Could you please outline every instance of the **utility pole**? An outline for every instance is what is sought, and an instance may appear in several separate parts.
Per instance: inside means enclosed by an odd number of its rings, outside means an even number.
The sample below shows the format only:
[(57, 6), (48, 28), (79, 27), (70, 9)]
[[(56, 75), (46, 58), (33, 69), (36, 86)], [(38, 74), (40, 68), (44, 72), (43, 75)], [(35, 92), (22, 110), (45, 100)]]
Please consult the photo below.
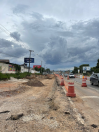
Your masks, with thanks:
[(32, 50), (28, 50), (30, 51), (29, 62), (29, 67), (28, 72), (30, 72), (30, 64), (31, 52), (35, 52)]
[(42, 73), (42, 60), (41, 62), (41, 75)]

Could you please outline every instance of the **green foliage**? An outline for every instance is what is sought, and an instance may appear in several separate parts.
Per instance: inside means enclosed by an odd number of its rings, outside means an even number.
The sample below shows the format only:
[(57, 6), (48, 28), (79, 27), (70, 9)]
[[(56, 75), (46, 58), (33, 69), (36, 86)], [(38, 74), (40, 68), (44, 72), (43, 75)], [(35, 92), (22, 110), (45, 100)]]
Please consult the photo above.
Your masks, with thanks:
[(20, 72), (21, 68), (19, 65), (15, 64), (14, 65), (14, 66), (17, 72)]
[(89, 66), (89, 64), (83, 64), (79, 66), (80, 72), (81, 73), (82, 73), (84, 65), (85, 66)]
[(45, 71), (48, 73), (50, 73), (50, 69), (47, 68)]
[(71, 72), (75, 74), (76, 73), (78, 73), (78, 69), (80, 69), (78, 67), (74, 66), (74, 70)]
[(14, 74), (10, 73), (12, 74), (4, 74), (0, 73), (0, 80), (6, 80), (11, 78), (9, 77), (13, 77), (19, 79), (25, 78), (26, 76), (30, 76), (32, 74), (27, 72), (23, 73), (18, 73), (20, 72)]
[(91, 70), (91, 71), (95, 73), (99, 73), (99, 60), (98, 58), (96, 67), (92, 67)]
[(50, 73), (50, 69), (48, 68), (46, 69), (42, 67), (38, 68), (38, 67), (33, 68), (37, 71), (39, 71), (41, 75), (44, 71), (45, 72)]
[(40, 71), (40, 68), (37, 67), (33, 68), (37, 71)]
[(40, 71), (41, 74), (46, 70), (42, 67), (38, 68), (38, 67), (33, 68), (37, 71)]

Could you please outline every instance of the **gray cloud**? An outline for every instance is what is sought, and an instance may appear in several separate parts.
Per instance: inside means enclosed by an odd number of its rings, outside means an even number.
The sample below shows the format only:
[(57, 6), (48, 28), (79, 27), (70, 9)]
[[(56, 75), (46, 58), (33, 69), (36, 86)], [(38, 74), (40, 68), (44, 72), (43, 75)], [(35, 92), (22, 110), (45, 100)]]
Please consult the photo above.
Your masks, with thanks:
[[(75, 0), (74, 2), (71, 0), (62, 0), (64, 1), (58, 0), (54, 0), (53, 2), (50, 0), (42, 0), (42, 3), (40, 0), (36, 1), (35, 2), (31, 0), (28, 1), (16, 0), (13, 6), (12, 2), (13, 1), (9, 2), (9, 6), (6, 5), (7, 8), (4, 8), (4, 12), (9, 9), (8, 15), (6, 15), (0, 19), (6, 24), (4, 26), (12, 33), (9, 35), (19, 42), (20, 40), (28, 44), (31, 50), (32, 48), (36, 53), (40, 53), (40, 56), (43, 61), (49, 65), (52, 65), (52, 67), (61, 67), (63, 68), (68, 65), (72, 67), (76, 64), (80, 64), (85, 61), (87, 62), (97, 60), (99, 57), (99, 52), (98, 48), (99, 44), (99, 21), (98, 17), (99, 11), (98, 7), (99, 1), (95, 0), (94, 2), (87, 0), (83, 2), (80, 0)], [(0, 38), (0, 49), (1, 51), (3, 47), (7, 53), (7, 44), (8, 46), (8, 50), (11, 49), (11, 53), (17, 55), (21, 56), (25, 54), (25, 52), (27, 53), (25, 48), (19, 46), (4, 39), (2, 40)], [(5, 38), (9, 39), (9, 37), (5, 35), (4, 37), (5, 32), (0, 32), (1, 36)], [(21, 40), (20, 37), (20, 33), (21, 35)], [(7, 24), (4, 22), (8, 22)]]
[(21, 40), (20, 37), (21, 35), (17, 32), (14, 32), (10, 33), (10, 36), (14, 38), (16, 41), (20, 41)]
[(96, 38), (99, 38), (99, 19), (95, 20), (97, 19), (95, 19), (91, 20), (82, 22), (79, 22), (73, 25), (72, 26), (73, 31), (76, 31), (76, 35), (77, 33), (81, 35), (82, 34), (84, 36)]
[[(28, 50), (24, 48), (20, 45), (18, 45), (15, 43), (4, 39), (0, 39), (0, 51), (7, 54), (14, 56), (19, 57), (25, 56), (28, 52)], [(6, 55), (5, 55), (6, 57), (8, 56)], [(10, 56), (9, 55), (9, 57), (10, 57)]]
[(13, 12), (14, 14), (25, 13), (25, 12), (28, 8), (28, 6), (23, 4), (19, 4), (13, 8)]
[(50, 38), (50, 42), (48, 42), (43, 50), (42, 49), (41, 55), (47, 64), (52, 64), (52, 65), (56, 64), (60, 64), (64, 59), (65, 54), (66, 56), (67, 46), (67, 42), (64, 38), (60, 37), (56, 36), (58, 37), (52, 37)]

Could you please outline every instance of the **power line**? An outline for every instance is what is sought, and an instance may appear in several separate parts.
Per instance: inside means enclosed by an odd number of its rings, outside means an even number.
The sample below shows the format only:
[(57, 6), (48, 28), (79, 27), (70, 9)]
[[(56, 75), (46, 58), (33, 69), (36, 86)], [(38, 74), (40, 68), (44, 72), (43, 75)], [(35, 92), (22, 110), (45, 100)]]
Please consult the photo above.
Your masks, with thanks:
[(4, 26), (0, 24), (3, 28), (5, 28), (8, 33), (10, 34), (10, 33)]
[(0, 29), (6, 33), (7, 35), (11, 35), (9, 33), (4, 30), (4, 29), (0, 27)]

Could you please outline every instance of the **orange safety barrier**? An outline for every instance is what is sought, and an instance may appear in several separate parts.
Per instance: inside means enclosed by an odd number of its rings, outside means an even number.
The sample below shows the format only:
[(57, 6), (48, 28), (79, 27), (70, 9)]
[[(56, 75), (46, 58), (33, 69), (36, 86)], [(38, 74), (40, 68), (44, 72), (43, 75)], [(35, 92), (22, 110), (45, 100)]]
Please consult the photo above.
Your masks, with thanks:
[(82, 78), (82, 85), (80, 86), (84, 87), (87, 87), (86, 80), (86, 78)]
[(72, 82), (67, 82), (63, 80), (65, 79), (61, 76), (57, 74), (55, 74), (61, 81), (60, 85), (63, 86), (65, 86), (66, 90), (67, 91), (66, 96), (71, 97), (76, 97), (76, 95), (74, 91), (74, 83)]
[(65, 80), (64, 83), (65, 86), (67, 92), (68, 90), (68, 84)]
[(64, 80), (62, 76), (60, 85), (63, 86), (64, 86)]
[(67, 80), (69, 80), (69, 74), (67, 77)]
[(76, 95), (74, 91), (74, 82), (69, 82), (68, 85), (68, 93), (67, 91), (66, 96), (71, 97), (76, 97)]

